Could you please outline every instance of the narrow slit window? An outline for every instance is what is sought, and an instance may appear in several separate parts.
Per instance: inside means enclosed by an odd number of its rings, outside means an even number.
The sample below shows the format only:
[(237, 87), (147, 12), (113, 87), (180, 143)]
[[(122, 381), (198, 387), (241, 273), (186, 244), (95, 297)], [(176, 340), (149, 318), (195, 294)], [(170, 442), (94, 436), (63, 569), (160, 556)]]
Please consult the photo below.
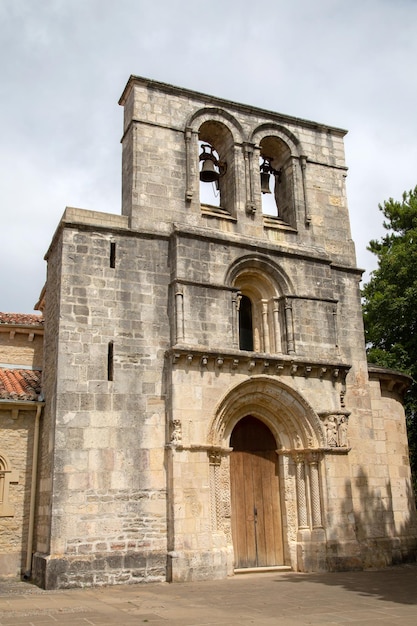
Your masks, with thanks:
[(116, 242), (110, 242), (110, 266), (111, 268), (115, 268), (116, 256)]
[(114, 379), (114, 344), (111, 340), (108, 344), (108, 349), (107, 370), (107, 377), (108, 381), (113, 381)]
[(254, 347), (253, 335), (252, 304), (250, 298), (244, 295), (243, 295), (240, 302), (239, 313), (239, 347), (243, 350), (253, 351)]

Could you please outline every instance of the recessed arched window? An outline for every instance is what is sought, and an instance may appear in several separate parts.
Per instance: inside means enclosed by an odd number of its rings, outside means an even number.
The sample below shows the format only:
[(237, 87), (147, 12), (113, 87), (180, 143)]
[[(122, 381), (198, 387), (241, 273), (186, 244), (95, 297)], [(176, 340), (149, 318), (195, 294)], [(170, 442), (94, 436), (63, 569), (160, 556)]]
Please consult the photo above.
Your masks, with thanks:
[(243, 294), (241, 297), (239, 309), (239, 347), (243, 350), (253, 351), (254, 347), (253, 332), (252, 305), (250, 298)]
[(274, 280), (255, 262), (254, 266), (248, 265), (241, 270), (233, 280), (233, 287), (238, 290), (240, 296), (238, 300), (238, 338), (237, 344), (241, 350), (269, 353), (281, 353), (283, 341), (285, 340), (284, 307), (281, 302), (280, 291)]

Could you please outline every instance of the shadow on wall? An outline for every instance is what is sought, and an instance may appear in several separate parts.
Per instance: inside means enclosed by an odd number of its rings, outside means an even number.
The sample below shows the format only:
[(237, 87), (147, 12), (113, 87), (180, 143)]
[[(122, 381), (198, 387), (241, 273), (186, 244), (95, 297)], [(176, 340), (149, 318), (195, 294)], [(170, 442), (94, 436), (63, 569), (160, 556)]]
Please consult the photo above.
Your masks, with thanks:
[[(343, 588), (362, 595), (376, 597), (385, 601), (416, 605), (417, 601), (416, 587), (417, 579), (417, 521), (413, 490), (410, 481), (402, 480), (402, 487), (393, 492), (390, 480), (386, 484), (384, 494), (381, 489), (372, 489), (369, 485), (368, 475), (362, 465), (353, 481), (345, 480), (345, 498), (341, 505), (342, 511), (351, 511), (352, 495), (352, 485), (359, 496), (354, 503), (354, 531), (364, 569), (372, 567), (374, 571), (335, 571), (327, 573), (304, 573), (281, 575), (277, 582), (284, 580), (288, 582), (301, 583), (305, 581)], [(403, 522), (396, 521), (394, 512), (403, 510)], [(333, 559), (334, 554), (334, 545), (327, 558)], [(388, 569), (382, 569), (388, 566), (395, 566)]]
[[(364, 468), (360, 467), (357, 476), (352, 481), (359, 498), (354, 501), (354, 515), (355, 519), (354, 530), (360, 549), (364, 568), (371, 567), (383, 567), (400, 563), (416, 561), (417, 553), (417, 520), (413, 489), (410, 481), (402, 480), (400, 485), (393, 492), (390, 479), (386, 482), (385, 490), (378, 488), (372, 489), (369, 485), (368, 476)], [(346, 499), (350, 497), (350, 485), (348, 479), (345, 484)]]

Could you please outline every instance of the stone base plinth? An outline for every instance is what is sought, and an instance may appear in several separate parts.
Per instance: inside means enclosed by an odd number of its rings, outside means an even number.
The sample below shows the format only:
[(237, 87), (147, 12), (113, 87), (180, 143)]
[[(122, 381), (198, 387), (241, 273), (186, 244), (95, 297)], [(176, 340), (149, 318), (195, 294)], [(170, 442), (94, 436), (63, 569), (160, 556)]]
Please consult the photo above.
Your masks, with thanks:
[(202, 580), (222, 579), (233, 575), (233, 550), (228, 548), (221, 548), (207, 552), (185, 551), (175, 551), (168, 553), (168, 576), (167, 580), (170, 582), (180, 582)]
[(167, 560), (166, 553), (120, 552), (116, 553), (99, 553), (79, 556), (34, 554), (33, 560), (32, 579), (34, 583), (45, 589), (56, 589), (105, 585), (165, 581)]

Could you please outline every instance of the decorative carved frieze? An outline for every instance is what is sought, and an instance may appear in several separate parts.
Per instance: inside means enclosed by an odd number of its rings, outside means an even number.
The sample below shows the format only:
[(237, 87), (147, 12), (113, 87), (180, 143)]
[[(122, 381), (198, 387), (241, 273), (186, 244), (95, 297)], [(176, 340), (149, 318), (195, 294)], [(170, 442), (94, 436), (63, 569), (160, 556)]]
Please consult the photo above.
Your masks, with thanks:
[(208, 350), (202, 351), (191, 346), (179, 344), (173, 349), (166, 352), (166, 356), (170, 358), (173, 365), (179, 367), (186, 365), (201, 369), (211, 370), (220, 369), (227, 371), (242, 369), (251, 374), (266, 374), (272, 376), (289, 375), (315, 379), (328, 380), (341, 385), (340, 394), (341, 408), (344, 408), (345, 380), (351, 366), (349, 364), (316, 362), (288, 355), (273, 355), (262, 353), (252, 353), (250, 357), (243, 351), (229, 350), (222, 352)]

